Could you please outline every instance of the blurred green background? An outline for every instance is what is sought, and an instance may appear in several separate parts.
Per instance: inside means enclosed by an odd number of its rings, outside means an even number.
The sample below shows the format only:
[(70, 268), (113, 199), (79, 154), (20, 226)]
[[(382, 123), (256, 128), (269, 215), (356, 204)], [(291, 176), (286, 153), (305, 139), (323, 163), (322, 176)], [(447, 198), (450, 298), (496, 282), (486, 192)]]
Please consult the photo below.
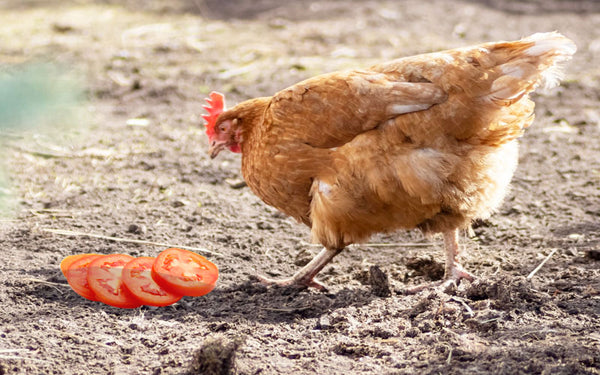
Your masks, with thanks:
[(81, 86), (73, 75), (64, 71), (49, 63), (28, 63), (22, 64), (0, 67), (0, 188), (0, 215), (5, 216), (9, 215), (15, 203), (11, 193), (12, 189), (7, 175), (6, 154), (11, 148), (12, 141), (29, 137), (57, 138), (63, 134), (66, 126), (73, 126), (75, 122), (75, 115), (82, 102), (83, 92)]

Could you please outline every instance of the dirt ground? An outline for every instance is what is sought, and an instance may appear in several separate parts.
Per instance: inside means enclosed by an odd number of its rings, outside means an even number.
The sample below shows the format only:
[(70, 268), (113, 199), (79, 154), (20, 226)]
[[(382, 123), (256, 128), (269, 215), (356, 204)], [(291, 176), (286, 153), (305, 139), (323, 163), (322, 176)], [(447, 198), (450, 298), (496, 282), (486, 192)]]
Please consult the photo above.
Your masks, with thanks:
[[(3, 70), (19, 69), (21, 63), (48, 62), (81, 83), (86, 98), (76, 113), (39, 119), (46, 125), (21, 134), (4, 132), (1, 143), (16, 205), (14, 216), (0, 219), (0, 374), (407, 374), (600, 374), (600, 110), (600, 3), (593, 1), (539, 0), (535, 1), (372, 1), (130, 0), (14, 1), (0, 1), (0, 60)], [(239, 155), (222, 153), (214, 162), (209, 159), (201, 118), (203, 99), (211, 89), (225, 92), (230, 103), (271, 93), (315, 74), (403, 56), (557, 29), (574, 40), (580, 49), (568, 67), (564, 84), (550, 93), (536, 95), (536, 122), (522, 139), (520, 165), (503, 208), (489, 220), (475, 224), (473, 239), (464, 238), (466, 268), (479, 276), (479, 281), (462, 283), (456, 290), (405, 295), (404, 289), (441, 276), (441, 238), (425, 238), (416, 231), (377, 236), (367, 244), (346, 249), (320, 276), (330, 287), (329, 292), (263, 287), (255, 282), (254, 275), (288, 276), (320, 249), (309, 244), (309, 230), (266, 206), (246, 188), (236, 188), (234, 182), (241, 179)], [(218, 288), (203, 298), (186, 298), (171, 307), (124, 310), (88, 301), (71, 291), (59, 269), (61, 259), (70, 254), (90, 252), (154, 256), (170, 245), (212, 250), (205, 255), (220, 267)], [(379, 269), (388, 277), (391, 294), (376, 281)], [(525, 277), (551, 253), (549, 261), (529, 280)]]

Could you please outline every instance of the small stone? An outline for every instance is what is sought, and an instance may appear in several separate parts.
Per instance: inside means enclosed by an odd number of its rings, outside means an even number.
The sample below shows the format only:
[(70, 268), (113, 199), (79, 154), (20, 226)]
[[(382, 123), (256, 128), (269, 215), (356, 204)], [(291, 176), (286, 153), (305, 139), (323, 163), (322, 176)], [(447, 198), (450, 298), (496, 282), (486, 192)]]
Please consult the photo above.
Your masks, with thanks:
[(147, 227), (144, 225), (130, 224), (128, 227), (127, 231), (128, 233), (141, 234), (146, 234), (147, 232)]
[(226, 179), (225, 182), (233, 189), (239, 189), (247, 186), (247, 183), (242, 179)]

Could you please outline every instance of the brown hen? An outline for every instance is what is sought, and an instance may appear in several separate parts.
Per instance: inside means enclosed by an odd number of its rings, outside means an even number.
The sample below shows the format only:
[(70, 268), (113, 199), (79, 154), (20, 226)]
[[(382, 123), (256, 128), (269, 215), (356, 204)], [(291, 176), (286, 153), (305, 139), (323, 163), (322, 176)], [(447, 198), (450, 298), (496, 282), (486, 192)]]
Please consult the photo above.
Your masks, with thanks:
[(212, 158), (227, 147), (236, 152), (242, 152), (242, 171), (249, 188), (265, 202), (309, 226), (314, 239), (325, 247), (311, 262), (290, 278), (282, 280), (261, 279), (266, 283), (324, 287), (313, 278), (330, 260), (349, 244), (364, 242), (374, 233), (417, 228), (426, 233), (443, 233), (446, 253), (445, 280), (473, 279), (459, 264), (458, 230), (469, 226), (474, 219), (487, 218), (501, 203), (518, 162), (518, 139), (532, 122), (534, 105), (527, 95), (540, 86), (553, 87), (560, 79), (558, 64), (569, 59), (577, 51), (574, 42), (557, 33), (540, 33), (514, 42), (497, 42), (398, 59), (362, 69), (320, 75), (298, 83), (271, 96), (245, 101), (221, 113), (222, 99), (216, 92), (211, 95), (206, 120)]

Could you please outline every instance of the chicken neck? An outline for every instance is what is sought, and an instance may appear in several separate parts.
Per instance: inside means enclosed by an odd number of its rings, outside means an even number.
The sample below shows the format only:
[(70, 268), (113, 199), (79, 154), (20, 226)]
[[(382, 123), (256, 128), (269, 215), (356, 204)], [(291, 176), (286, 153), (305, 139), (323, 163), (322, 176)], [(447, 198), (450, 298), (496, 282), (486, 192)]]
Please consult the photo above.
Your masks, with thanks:
[(274, 279), (263, 276), (258, 276), (260, 282), (265, 285), (291, 286), (306, 287), (312, 287), (321, 290), (327, 290), (326, 286), (313, 278), (339, 253), (344, 249), (332, 249), (324, 248), (306, 265), (291, 277), (283, 279)]

